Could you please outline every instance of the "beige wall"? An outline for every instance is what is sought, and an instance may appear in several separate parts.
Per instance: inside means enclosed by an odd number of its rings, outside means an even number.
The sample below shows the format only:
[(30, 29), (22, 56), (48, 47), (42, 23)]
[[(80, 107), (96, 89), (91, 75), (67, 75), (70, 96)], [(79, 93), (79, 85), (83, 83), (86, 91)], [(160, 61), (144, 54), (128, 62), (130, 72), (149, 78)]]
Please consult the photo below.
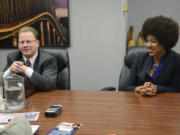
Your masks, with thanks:
[(122, 2), (121, 0), (70, 0), (70, 4), (71, 38), (71, 48), (69, 49), (71, 60), (71, 73), (72, 89), (79, 90), (95, 90), (100, 89), (106, 86), (117, 86), (121, 67), (123, 62), (123, 58), (125, 53), (124, 37), (123, 30), (124, 29), (123, 25)]

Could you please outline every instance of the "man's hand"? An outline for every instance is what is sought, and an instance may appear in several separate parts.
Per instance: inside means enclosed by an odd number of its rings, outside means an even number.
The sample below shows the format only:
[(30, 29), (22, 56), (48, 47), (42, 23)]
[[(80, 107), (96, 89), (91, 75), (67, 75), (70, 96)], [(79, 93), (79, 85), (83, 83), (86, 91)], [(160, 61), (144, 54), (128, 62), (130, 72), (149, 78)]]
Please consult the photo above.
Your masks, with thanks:
[(23, 64), (25, 63), (20, 61), (16, 61), (12, 63), (10, 67), (10, 71), (13, 73), (17, 74), (18, 73), (24, 73), (24, 72), (26, 69), (28, 67)]

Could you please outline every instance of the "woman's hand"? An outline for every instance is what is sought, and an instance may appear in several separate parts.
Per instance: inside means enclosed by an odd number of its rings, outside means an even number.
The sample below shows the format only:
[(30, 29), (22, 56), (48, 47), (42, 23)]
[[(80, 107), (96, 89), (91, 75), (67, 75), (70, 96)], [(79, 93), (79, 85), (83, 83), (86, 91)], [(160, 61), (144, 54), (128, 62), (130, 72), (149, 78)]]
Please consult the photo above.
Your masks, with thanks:
[(135, 88), (135, 92), (140, 92), (143, 88), (143, 86), (138, 86)]
[(14, 116), (7, 124), (6, 127), (10, 127), (14, 122), (17, 117), (25, 117), (22, 115), (18, 115)]
[(146, 96), (153, 96), (157, 94), (157, 86), (150, 82), (145, 82), (143, 86), (140, 86), (136, 87), (135, 91), (140, 93), (141, 95)]

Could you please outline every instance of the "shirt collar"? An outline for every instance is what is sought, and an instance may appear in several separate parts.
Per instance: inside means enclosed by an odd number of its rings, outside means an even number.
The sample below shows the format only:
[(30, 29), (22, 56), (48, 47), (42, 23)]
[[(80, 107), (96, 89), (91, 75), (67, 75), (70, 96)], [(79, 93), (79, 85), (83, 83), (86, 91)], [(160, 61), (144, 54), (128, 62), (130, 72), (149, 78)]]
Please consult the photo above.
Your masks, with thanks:
[[(33, 66), (36, 59), (38, 55), (38, 50), (35, 54), (35, 55), (30, 58), (29, 57), (29, 61), (30, 61), (32, 66)], [(23, 54), (23, 58), (25, 61), (25, 63), (27, 59)]]

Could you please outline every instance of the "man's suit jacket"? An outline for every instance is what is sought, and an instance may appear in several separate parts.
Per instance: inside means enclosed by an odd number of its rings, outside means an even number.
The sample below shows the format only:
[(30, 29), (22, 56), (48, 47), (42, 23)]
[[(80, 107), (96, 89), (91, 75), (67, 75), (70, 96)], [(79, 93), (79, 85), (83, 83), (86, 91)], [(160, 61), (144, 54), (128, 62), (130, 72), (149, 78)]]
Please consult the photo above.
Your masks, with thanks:
[[(56, 85), (57, 71), (57, 62), (55, 58), (43, 50), (39, 48), (39, 52), (34, 64), (34, 68), (33, 66), (34, 71), (30, 79), (29, 79), (31, 83), (35, 86), (35, 89), (40, 90), (47, 90), (56, 89)], [(7, 70), (14, 61), (22, 61), (24, 62), (22, 55), (22, 53), (18, 50), (7, 55), (7, 65), (5, 67), (4, 71)]]
[[(180, 92), (180, 55), (171, 50), (166, 53), (164, 61), (163, 66), (160, 71), (154, 83), (158, 88), (158, 92)], [(135, 90), (136, 87), (144, 84), (144, 82), (147, 82), (145, 75), (148, 67), (152, 58), (147, 52), (146, 53), (142, 53), (136, 57), (136, 59), (134, 63), (133, 64), (129, 78), (127, 84), (127, 90), (131, 91)]]

